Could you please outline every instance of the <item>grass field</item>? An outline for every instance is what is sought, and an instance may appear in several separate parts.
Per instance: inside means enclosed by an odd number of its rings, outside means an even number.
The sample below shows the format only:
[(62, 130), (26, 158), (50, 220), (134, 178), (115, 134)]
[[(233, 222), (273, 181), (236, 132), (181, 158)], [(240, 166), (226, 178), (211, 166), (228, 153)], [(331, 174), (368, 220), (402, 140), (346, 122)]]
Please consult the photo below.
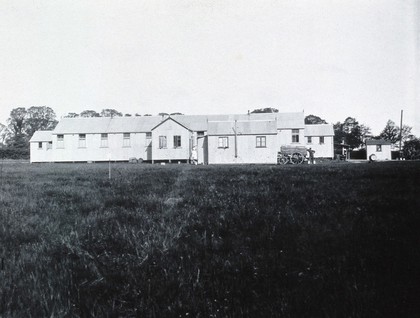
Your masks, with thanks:
[(292, 166), (213, 166), (112, 164), (112, 179), (108, 180), (108, 164), (2, 164), (0, 174), (0, 317), (418, 317), (420, 313), (420, 162), (391, 162), (368, 164), (341, 164)]

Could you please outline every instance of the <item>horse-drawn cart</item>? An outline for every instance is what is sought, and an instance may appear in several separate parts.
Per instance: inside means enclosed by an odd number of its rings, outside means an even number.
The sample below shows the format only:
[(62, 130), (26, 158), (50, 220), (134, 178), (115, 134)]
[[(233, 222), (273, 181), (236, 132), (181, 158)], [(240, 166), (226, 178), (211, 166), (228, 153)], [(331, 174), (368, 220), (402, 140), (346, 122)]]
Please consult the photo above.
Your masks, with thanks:
[(280, 164), (285, 164), (289, 163), (294, 164), (302, 164), (305, 160), (307, 152), (307, 150), (305, 146), (281, 146), (281, 148), (277, 156), (277, 163)]

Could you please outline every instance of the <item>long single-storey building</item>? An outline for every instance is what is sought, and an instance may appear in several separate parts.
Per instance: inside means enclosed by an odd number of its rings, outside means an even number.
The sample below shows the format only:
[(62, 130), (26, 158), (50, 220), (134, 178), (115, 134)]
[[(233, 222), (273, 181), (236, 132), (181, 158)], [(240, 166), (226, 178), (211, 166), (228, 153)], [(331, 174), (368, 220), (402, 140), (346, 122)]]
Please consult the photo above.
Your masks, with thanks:
[(226, 115), (191, 115), (124, 117), (62, 118), (53, 131), (37, 131), (30, 140), (31, 162), (79, 162), (126, 161), (134, 158), (149, 162), (189, 162), (193, 151), (199, 164), (254, 163), (277, 163), (277, 153), (283, 145), (291, 145), (311, 147), (315, 152), (315, 157), (333, 158), (333, 126), (328, 124), (316, 125), (304, 125), (304, 112), (290, 113), (238, 114)]

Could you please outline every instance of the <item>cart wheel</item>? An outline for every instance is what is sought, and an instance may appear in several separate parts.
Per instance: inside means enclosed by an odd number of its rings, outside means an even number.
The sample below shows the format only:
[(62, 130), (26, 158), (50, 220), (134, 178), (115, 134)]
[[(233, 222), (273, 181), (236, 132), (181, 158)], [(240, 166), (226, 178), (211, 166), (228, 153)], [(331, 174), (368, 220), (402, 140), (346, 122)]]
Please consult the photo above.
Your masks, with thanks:
[(302, 154), (298, 153), (294, 153), (291, 158), (292, 165), (293, 164), (299, 164), (303, 163), (304, 157), (303, 158)]
[(288, 160), (288, 158), (282, 155), (283, 156), (279, 156), (278, 159), (278, 163), (281, 164), (287, 164)]

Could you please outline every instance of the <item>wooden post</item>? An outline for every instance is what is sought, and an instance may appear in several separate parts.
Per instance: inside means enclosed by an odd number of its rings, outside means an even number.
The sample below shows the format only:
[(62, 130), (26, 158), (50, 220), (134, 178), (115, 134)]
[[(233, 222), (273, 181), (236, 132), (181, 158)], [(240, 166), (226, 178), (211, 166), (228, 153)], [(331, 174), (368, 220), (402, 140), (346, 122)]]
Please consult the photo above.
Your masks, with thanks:
[(235, 158), (239, 157), (238, 156), (237, 141), (237, 120), (235, 120), (235, 126), (234, 131), (235, 135), (234, 135), (235, 151)]

